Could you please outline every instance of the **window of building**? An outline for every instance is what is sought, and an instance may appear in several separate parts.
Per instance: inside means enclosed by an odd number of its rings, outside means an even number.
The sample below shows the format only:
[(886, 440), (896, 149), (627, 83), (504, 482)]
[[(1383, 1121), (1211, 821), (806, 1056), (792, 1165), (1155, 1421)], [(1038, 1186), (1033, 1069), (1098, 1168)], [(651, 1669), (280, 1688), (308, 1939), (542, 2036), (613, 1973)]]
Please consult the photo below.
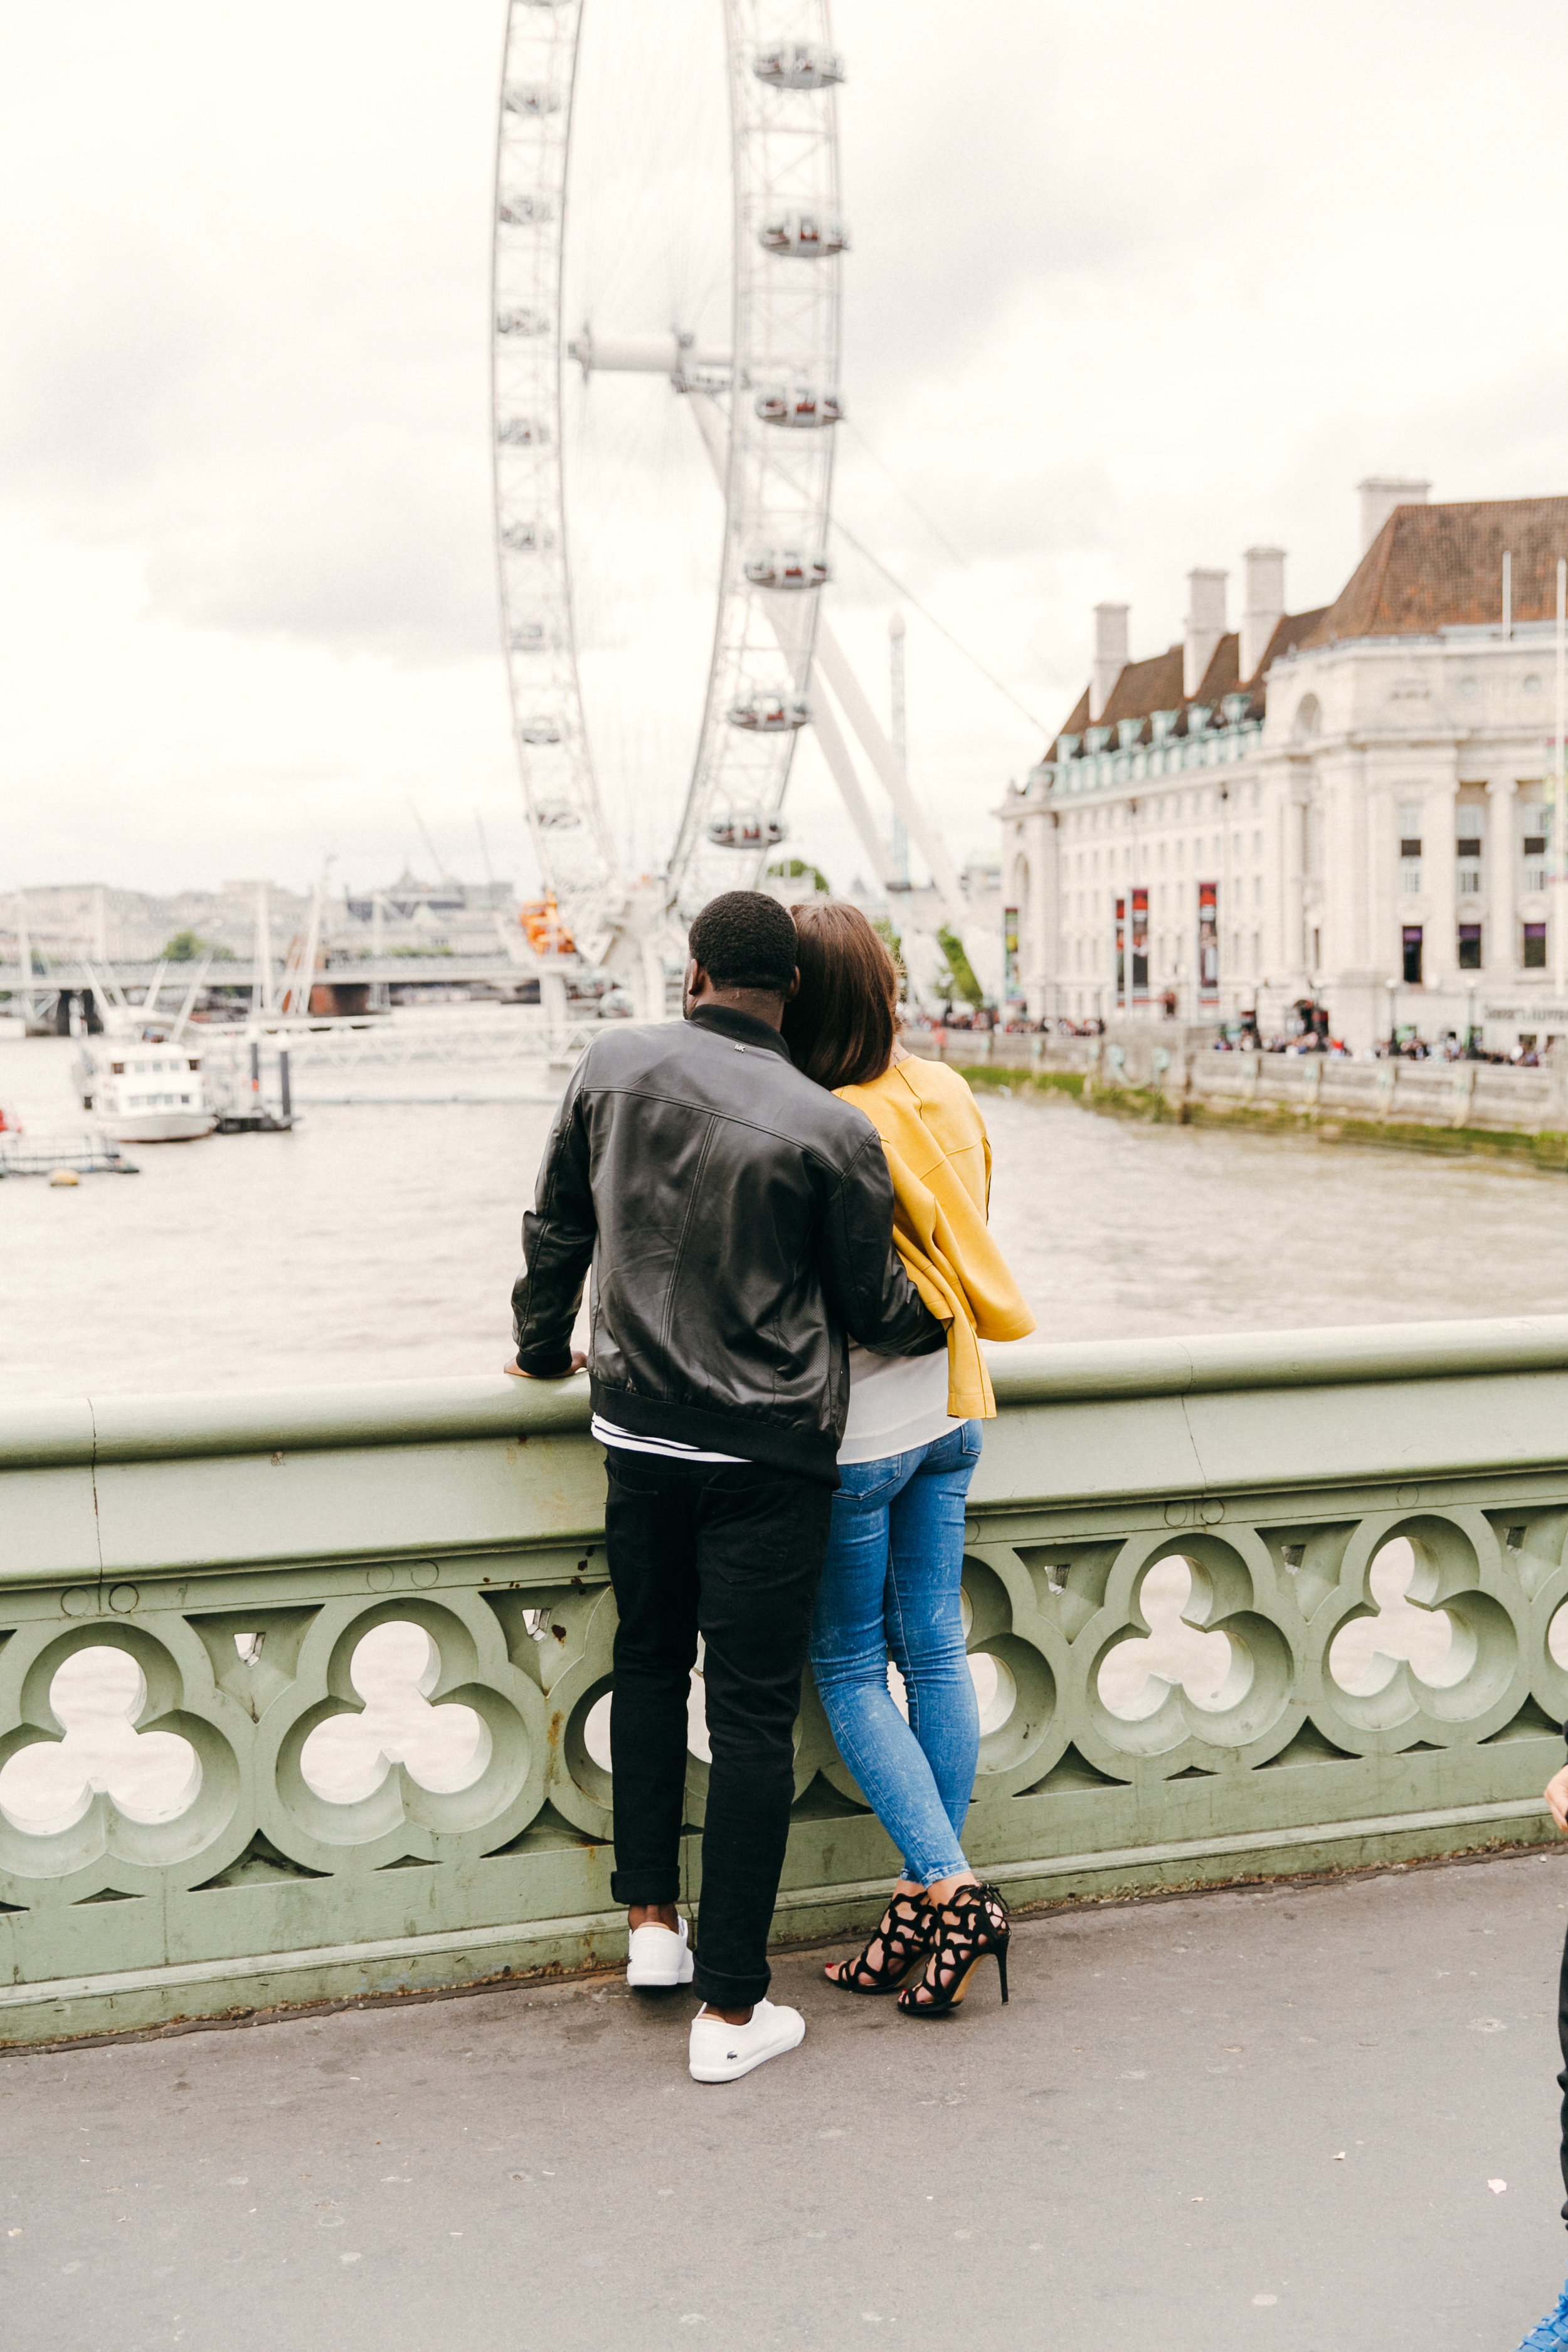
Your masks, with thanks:
[(1526, 970), (1543, 970), (1546, 965), (1547, 931), (1545, 922), (1527, 922), (1523, 925), (1522, 950), (1522, 964)]
[(1548, 886), (1548, 854), (1550, 838), (1547, 808), (1542, 803), (1521, 804), (1521, 816), (1522, 832), (1523, 888), (1527, 893), (1544, 890)]
[(1253, 878), (1253, 893), (1255, 908), (1260, 908), (1263, 900), (1263, 876), (1258, 873)]
[(1405, 985), (1421, 985), (1423, 978), (1423, 927), (1418, 925), (1406, 925), (1402, 928), (1403, 979)]
[(1458, 957), (1459, 969), (1467, 971), (1479, 971), (1482, 965), (1482, 941), (1481, 926), (1478, 923), (1460, 923), (1458, 928)]
[(1461, 805), (1458, 813), (1456, 842), (1456, 887), (1458, 895), (1479, 895), (1482, 887), (1481, 868), (1483, 847), (1481, 811), (1473, 804)]
[(1418, 896), (1421, 889), (1421, 863), (1423, 852), (1422, 824), (1422, 804), (1416, 801), (1399, 804), (1397, 814), (1400, 841), (1401, 875), (1400, 888), (1403, 896)]
[(1251, 944), (1250, 972), (1256, 977), (1260, 970), (1262, 958), (1261, 948), (1261, 934), (1256, 931), (1252, 934)]

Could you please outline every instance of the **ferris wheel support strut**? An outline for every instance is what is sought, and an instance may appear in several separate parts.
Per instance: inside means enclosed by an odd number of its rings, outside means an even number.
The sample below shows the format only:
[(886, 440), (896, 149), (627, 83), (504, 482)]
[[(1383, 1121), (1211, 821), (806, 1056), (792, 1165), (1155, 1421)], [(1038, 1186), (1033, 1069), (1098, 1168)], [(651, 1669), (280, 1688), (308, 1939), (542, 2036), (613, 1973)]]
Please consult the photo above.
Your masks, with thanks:
[(819, 616), (815, 645), (815, 667), (827, 682), (927, 865), (949, 926), (961, 934), (964, 919), (964, 903), (958, 873), (942, 836), (910, 788), (899, 757), (876, 719), (868, 701), (827, 620)]

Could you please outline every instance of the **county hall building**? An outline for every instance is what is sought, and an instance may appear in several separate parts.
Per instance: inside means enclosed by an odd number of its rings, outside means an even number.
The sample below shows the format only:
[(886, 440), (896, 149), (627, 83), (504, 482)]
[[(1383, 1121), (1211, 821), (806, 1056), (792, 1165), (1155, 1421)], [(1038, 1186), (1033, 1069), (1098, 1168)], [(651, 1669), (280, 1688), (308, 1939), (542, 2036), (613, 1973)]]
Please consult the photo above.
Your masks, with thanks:
[(1423, 482), (1375, 479), (1361, 485), (1363, 556), (1335, 602), (1313, 612), (1286, 611), (1284, 551), (1264, 546), (1248, 551), (1240, 629), (1228, 628), (1225, 572), (1194, 571), (1183, 641), (1149, 658), (1130, 660), (1127, 605), (1098, 605), (1090, 682), (1044, 759), (1001, 808), (1008, 997), (1035, 1017), (1232, 1019), (1255, 1012), (1266, 1037), (1303, 997), (1326, 1004), (1333, 1034), (1362, 1050), (1397, 1026), (1431, 1041), (1478, 1026), (1494, 1049), (1568, 1035), (1551, 854), (1559, 558), (1568, 555), (1568, 497), (1434, 506)]

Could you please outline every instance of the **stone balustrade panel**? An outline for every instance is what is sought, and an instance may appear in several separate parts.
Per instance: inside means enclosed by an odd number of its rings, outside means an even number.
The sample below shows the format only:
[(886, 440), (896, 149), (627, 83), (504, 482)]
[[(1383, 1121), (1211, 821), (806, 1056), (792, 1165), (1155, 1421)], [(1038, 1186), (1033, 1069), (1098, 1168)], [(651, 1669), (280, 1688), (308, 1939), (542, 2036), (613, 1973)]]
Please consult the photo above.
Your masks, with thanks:
[[(581, 1399), (483, 1381), (400, 1385), (398, 1399), (241, 1400), (195, 1414), (34, 1413), (0, 1442), (0, 2041), (292, 1999), (478, 1979), (613, 1955), (620, 1930), (608, 1894), (613, 1790), (605, 1728), (616, 1616), (593, 1510), (602, 1478)], [(1539, 1790), (1560, 1760), (1568, 1693), (1568, 1318), (1511, 1324), (998, 1352), (999, 1413), (971, 1497), (963, 1591), (984, 1733), (968, 1851), (1018, 1899), (1079, 1895), (1463, 1850), (1545, 1834)], [(808, 1676), (797, 1729), (795, 1817), (777, 1931), (816, 1933), (870, 1916), (897, 1858), (832, 1743)], [(684, 1885), (698, 1898), (707, 1772), (699, 1678), (694, 1689)]]

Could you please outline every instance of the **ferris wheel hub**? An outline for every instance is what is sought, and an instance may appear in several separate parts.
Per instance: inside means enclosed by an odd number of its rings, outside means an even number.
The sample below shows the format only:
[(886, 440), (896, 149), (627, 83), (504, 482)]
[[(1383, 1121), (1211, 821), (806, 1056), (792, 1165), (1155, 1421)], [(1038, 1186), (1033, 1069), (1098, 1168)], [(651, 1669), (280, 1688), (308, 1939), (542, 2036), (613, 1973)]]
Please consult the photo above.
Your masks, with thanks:
[(710, 391), (730, 389), (733, 366), (730, 353), (695, 351), (693, 335), (678, 330), (659, 335), (598, 334), (586, 323), (566, 346), (567, 355), (582, 368), (584, 383), (593, 373), (638, 373), (667, 376), (678, 390), (697, 389)]

